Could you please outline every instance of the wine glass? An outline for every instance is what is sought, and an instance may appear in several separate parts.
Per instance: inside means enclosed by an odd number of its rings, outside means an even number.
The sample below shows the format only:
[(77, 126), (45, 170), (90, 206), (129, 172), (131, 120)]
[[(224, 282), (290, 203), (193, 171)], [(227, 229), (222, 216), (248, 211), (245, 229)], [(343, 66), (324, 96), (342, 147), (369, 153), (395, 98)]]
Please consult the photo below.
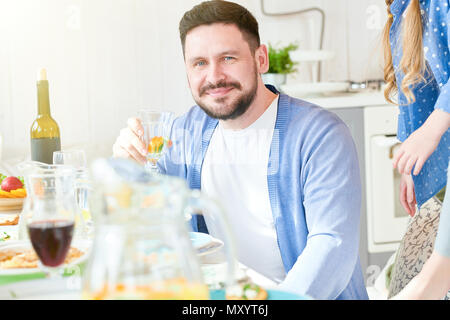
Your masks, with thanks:
[(86, 168), (87, 164), (86, 157), (84, 150), (78, 149), (74, 150), (53, 151), (53, 164), (59, 164), (70, 165), (78, 169), (79, 168)]
[(56, 277), (61, 276), (61, 268), (69, 251), (74, 232), (75, 216), (77, 209), (75, 198), (75, 169), (67, 166), (52, 166), (52, 169), (45, 169), (37, 170), (29, 175), (28, 181), (30, 182), (29, 191), (33, 201), (32, 215), (27, 219), (27, 229), (32, 246), (39, 259), (39, 266), (46, 273), (47, 277)]
[(76, 236), (82, 235), (82, 237), (86, 236), (86, 233), (89, 233), (87, 229), (92, 230), (92, 222), (90, 218), (90, 213), (88, 197), (91, 189), (91, 185), (88, 172), (85, 150), (75, 149), (73, 150), (62, 150), (53, 152), (53, 164), (60, 165), (65, 165), (74, 167), (76, 171), (76, 176), (75, 189), (76, 199), (80, 212), (77, 213), (76, 224), (80, 223), (80, 227), (76, 229)]
[(138, 111), (138, 116), (141, 121), (144, 131), (142, 139), (144, 140), (146, 150), (148, 151), (147, 156), (146, 169), (150, 172), (157, 172), (157, 162), (168, 148), (172, 147), (172, 141), (170, 140), (170, 136), (173, 122), (175, 117), (173, 112), (167, 111), (159, 111), (152, 109), (142, 109)]

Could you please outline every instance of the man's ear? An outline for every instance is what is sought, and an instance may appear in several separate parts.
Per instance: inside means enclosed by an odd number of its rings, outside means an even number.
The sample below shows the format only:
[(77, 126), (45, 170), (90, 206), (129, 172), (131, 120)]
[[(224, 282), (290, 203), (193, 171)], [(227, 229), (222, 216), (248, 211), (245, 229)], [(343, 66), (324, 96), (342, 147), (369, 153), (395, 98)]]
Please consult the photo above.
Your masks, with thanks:
[(257, 65), (258, 72), (261, 74), (266, 73), (269, 69), (269, 62), (268, 51), (266, 45), (262, 44), (256, 49), (255, 54), (255, 58)]

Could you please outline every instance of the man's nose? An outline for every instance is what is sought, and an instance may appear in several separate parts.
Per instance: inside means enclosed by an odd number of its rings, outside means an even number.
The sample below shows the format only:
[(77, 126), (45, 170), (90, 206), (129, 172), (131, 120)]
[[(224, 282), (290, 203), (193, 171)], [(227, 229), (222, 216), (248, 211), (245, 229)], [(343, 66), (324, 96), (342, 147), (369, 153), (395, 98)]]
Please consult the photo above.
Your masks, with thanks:
[(210, 63), (208, 69), (206, 81), (212, 84), (215, 84), (220, 82), (224, 80), (225, 79), (225, 75), (222, 68), (220, 64), (216, 63)]

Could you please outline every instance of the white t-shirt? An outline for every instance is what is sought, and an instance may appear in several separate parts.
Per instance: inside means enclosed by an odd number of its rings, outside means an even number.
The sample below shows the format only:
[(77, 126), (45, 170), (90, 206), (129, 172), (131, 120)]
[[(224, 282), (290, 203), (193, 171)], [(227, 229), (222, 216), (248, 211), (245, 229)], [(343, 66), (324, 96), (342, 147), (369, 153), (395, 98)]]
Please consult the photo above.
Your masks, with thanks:
[[(242, 130), (230, 130), (224, 129), (220, 122), (213, 134), (203, 162), (201, 177), (201, 189), (207, 195), (219, 201), (225, 210), (234, 240), (239, 262), (251, 268), (277, 283), (281, 282), (286, 276), (279, 250), (269, 197), (267, 179), (267, 172), (270, 149), (277, 114), (278, 96), (262, 115), (249, 127)], [(221, 235), (211, 220), (205, 217), (205, 221), (211, 235), (220, 239)]]

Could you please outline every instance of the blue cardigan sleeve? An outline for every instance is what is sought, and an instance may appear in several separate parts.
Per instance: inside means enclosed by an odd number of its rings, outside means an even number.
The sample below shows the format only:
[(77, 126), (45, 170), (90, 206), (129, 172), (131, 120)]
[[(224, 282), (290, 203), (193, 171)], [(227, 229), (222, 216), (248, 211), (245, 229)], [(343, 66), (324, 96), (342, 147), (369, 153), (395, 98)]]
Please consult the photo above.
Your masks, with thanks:
[(318, 299), (336, 299), (347, 286), (350, 281), (358, 260), (360, 208), (361, 204), (361, 187), (359, 167), (356, 149), (348, 128), (341, 120), (331, 114), (320, 121), (313, 119), (308, 127), (308, 135), (304, 138), (305, 144), (302, 148), (302, 170), (301, 179), (304, 191), (303, 204), (305, 212), (308, 233), (306, 246), (280, 286), (281, 289), (302, 293)]

